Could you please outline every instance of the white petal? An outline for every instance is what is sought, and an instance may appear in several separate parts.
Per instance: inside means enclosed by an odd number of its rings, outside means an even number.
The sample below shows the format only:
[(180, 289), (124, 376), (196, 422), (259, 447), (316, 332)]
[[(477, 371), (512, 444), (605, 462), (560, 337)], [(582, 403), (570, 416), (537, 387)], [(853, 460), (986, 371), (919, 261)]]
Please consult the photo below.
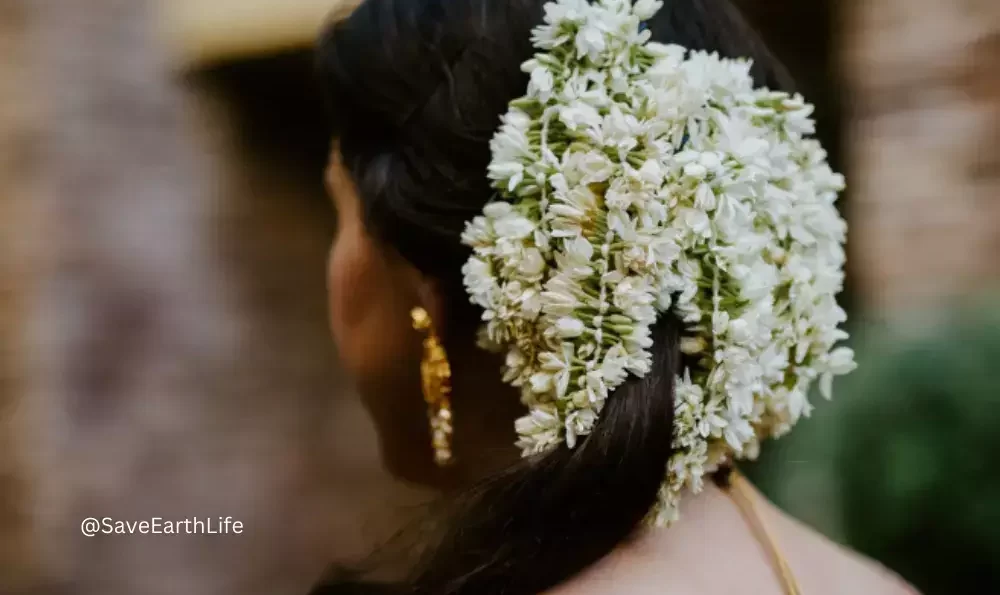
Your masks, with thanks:
[(561, 318), (556, 322), (555, 327), (559, 335), (564, 338), (572, 338), (580, 336), (583, 332), (584, 328), (583, 322), (575, 318), (567, 316)]

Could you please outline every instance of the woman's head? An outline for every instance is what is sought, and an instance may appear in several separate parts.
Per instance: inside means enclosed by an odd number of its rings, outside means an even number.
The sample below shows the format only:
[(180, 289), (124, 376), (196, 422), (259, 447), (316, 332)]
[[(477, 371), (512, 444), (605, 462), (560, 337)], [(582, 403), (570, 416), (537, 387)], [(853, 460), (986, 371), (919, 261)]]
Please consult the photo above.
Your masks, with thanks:
[[(331, 99), (334, 145), (328, 177), (339, 215), (340, 231), (330, 257), (331, 324), (344, 361), (362, 385), (386, 451), (417, 447), (423, 419), (417, 381), (419, 337), (409, 329), (409, 308), (425, 306), (445, 341), (456, 377), (468, 372), (455, 360), (470, 357), (478, 313), (470, 306), (462, 286), (461, 269), (470, 254), (459, 238), (465, 226), (494, 195), (486, 175), (491, 141), (510, 100), (523, 95), (529, 81), (519, 66), (532, 55), (531, 30), (541, 22), (544, 0), (365, 0), (350, 17), (327, 28), (317, 48), (320, 72)], [(525, 461), (473, 489), (456, 509), (456, 525), (444, 529), (443, 540), (413, 581), (418, 592), (451, 593), (536, 592), (555, 585), (607, 552), (635, 527), (653, 503), (669, 456), (673, 409), (673, 380), (679, 364), (677, 321), (666, 315), (654, 328), (653, 369), (644, 379), (631, 378), (611, 395), (592, 434), (574, 449), (563, 448)], [(788, 88), (784, 75), (727, 0), (670, 0), (647, 25), (654, 40), (753, 59), (756, 83), (774, 88)], [(487, 391), (469, 395), (456, 390), (456, 411), (469, 399), (497, 397)], [(483, 384), (500, 382), (496, 365), (479, 372), (494, 375)], [(462, 432), (463, 417), (456, 414), (456, 437)], [(408, 393), (388, 388), (407, 384), (414, 390)]]
[[(409, 386), (417, 386), (413, 376), (420, 339), (409, 329), (408, 311), (417, 304), (425, 307), (453, 351), (470, 349), (478, 315), (471, 307), (461, 284), (461, 267), (470, 254), (459, 238), (464, 228), (494, 194), (485, 173), (490, 159), (489, 143), (510, 100), (523, 95), (528, 81), (520, 65), (532, 55), (531, 30), (542, 22), (543, 0), (366, 0), (346, 19), (335, 23), (322, 34), (318, 49), (319, 70), (330, 99), (335, 143), (327, 176), (339, 215), (340, 232), (331, 252), (330, 270), (331, 324), (344, 362), (361, 383), (377, 422), (410, 417), (422, 404), (410, 394), (401, 394), (396, 376), (403, 373)], [(648, 25), (655, 40), (755, 59), (754, 75), (758, 82), (774, 88), (787, 87), (785, 77), (726, 0), (684, 0), (667, 2)]]

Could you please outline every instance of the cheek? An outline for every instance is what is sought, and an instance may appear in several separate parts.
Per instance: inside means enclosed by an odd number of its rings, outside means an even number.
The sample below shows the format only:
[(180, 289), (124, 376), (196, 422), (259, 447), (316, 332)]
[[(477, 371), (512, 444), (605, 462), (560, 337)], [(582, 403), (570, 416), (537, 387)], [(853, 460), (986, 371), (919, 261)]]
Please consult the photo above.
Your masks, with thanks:
[(330, 318), (334, 338), (339, 344), (351, 331), (350, 320), (358, 320), (363, 311), (365, 300), (359, 299), (365, 285), (363, 277), (365, 269), (364, 254), (359, 249), (359, 244), (353, 233), (341, 231), (331, 247), (328, 264), (328, 282)]

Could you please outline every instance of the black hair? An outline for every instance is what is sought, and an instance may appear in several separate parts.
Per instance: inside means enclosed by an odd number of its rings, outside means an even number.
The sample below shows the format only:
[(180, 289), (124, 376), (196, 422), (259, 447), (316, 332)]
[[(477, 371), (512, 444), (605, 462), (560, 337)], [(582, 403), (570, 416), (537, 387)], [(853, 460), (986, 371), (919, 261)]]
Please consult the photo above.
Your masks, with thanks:
[[(519, 66), (532, 56), (531, 30), (541, 22), (544, 0), (365, 0), (349, 17), (328, 27), (319, 38), (317, 58), (321, 82), (328, 92), (335, 139), (363, 204), (363, 218), (370, 231), (427, 275), (439, 279), (450, 307), (467, 303), (461, 288), (461, 266), (470, 254), (458, 239), (466, 223), (479, 213), (492, 194), (486, 174), (490, 140), (509, 101), (524, 94), (528, 79)], [(427, 550), (406, 579), (379, 587), (333, 580), (317, 588), (316, 595), (339, 593), (415, 593), (423, 595), (530, 595), (555, 587), (606, 555), (633, 533), (654, 503), (670, 457), (673, 416), (673, 380), (679, 368), (679, 321), (667, 314), (653, 327), (653, 368), (644, 378), (631, 378), (611, 394), (591, 434), (572, 450), (564, 446), (521, 462), (476, 485), (450, 502), (446, 522), (427, 534)], [(790, 91), (789, 78), (728, 0), (668, 0), (647, 25), (655, 40), (754, 60), (753, 75), (757, 84)]]

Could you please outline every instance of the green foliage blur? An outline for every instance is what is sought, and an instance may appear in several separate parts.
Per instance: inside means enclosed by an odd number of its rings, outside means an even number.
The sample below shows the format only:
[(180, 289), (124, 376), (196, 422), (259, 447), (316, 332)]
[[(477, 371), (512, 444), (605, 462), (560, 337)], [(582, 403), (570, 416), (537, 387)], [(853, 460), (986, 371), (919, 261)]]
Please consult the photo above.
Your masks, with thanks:
[(911, 582), (926, 595), (951, 595), (975, 584), (975, 592), (1000, 593), (1000, 478), (995, 461), (1000, 454), (1000, 307), (973, 307), (947, 314), (936, 313), (936, 322), (916, 321), (905, 334), (876, 326), (855, 328), (858, 371), (838, 381), (833, 402), (814, 401), (817, 410), (790, 435), (769, 445), (748, 472), (762, 489), (782, 507), (841, 542), (876, 559)]

